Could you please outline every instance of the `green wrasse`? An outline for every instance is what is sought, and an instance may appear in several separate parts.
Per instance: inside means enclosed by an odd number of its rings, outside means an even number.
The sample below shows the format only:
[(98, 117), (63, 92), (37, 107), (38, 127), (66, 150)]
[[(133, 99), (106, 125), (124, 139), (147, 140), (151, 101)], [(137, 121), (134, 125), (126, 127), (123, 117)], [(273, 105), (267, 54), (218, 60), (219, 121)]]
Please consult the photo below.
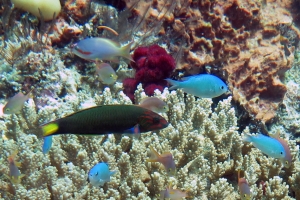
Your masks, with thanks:
[(137, 133), (150, 131), (162, 129), (168, 126), (168, 122), (164, 118), (158, 114), (152, 111), (138, 106), (132, 105), (107, 105), (103, 106), (98, 106), (86, 109), (80, 111), (67, 116), (48, 123), (43, 125), (42, 124), (43, 135), (46, 136), (60, 134), (66, 134), (97, 135), (115, 133)]

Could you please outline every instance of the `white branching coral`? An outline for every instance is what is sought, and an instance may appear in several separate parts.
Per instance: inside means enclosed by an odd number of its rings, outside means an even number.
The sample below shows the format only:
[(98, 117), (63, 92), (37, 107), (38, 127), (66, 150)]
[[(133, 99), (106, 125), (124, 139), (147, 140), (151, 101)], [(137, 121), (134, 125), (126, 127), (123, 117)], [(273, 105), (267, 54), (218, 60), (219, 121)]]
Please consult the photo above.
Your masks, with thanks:
[[(287, 198), (290, 190), (296, 190), (299, 178), (296, 174), (299, 170), (299, 159), (296, 153), (297, 149), (295, 142), (289, 142), (293, 156), (294, 163), (291, 168), (282, 170), (281, 163), (276, 159), (268, 158), (255, 148), (248, 144), (244, 145), (238, 132), (237, 121), (230, 97), (214, 105), (211, 99), (196, 99), (190, 95), (186, 95), (180, 90), (169, 92), (166, 88), (162, 93), (156, 90), (155, 95), (166, 101), (169, 107), (169, 112), (162, 114), (171, 124), (163, 130), (144, 133), (138, 138), (119, 135), (105, 135), (92, 137), (71, 135), (61, 135), (53, 137), (53, 145), (49, 153), (45, 155), (41, 152), (42, 138), (39, 126), (40, 124), (93, 105), (120, 104), (131, 104), (129, 98), (121, 91), (117, 83), (114, 88), (105, 88), (101, 94), (89, 94), (83, 91), (68, 94), (64, 97), (66, 101), (49, 101), (46, 106), (38, 108), (33, 100), (27, 102), (21, 114), (5, 116), (1, 123), (1, 134), (10, 139), (4, 139), (0, 149), (1, 155), (5, 155), (0, 164), (0, 170), (2, 174), (8, 174), (8, 167), (7, 156), (18, 149), (16, 160), (22, 162), (21, 173), (25, 175), (20, 185), (12, 185), (7, 178), (2, 177), (0, 181), (0, 193), (2, 198), (28, 199), (33, 197), (43, 199), (155, 199), (160, 192), (168, 186), (182, 190), (188, 190), (188, 195), (194, 199), (232, 199), (239, 198), (237, 186), (237, 171), (242, 170), (248, 180), (254, 198)], [(90, 168), (98, 162), (109, 162), (110, 169), (118, 172), (101, 188), (94, 187), (87, 182), (87, 174)], [(149, 145), (160, 153), (167, 152), (172, 152), (177, 168), (177, 176), (169, 177), (160, 163), (151, 163), (145, 162), (150, 155)], [(146, 95), (141, 87), (136, 91), (137, 103)], [(266, 181), (265, 195), (262, 187), (255, 185), (261, 180)]]

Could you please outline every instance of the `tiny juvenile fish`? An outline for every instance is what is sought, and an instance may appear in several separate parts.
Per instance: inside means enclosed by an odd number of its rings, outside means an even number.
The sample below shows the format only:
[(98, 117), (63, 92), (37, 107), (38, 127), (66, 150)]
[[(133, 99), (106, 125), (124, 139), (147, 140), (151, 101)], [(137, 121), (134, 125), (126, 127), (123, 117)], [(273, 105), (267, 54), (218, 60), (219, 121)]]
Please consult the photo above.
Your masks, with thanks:
[(153, 111), (157, 113), (164, 113), (168, 111), (168, 106), (165, 102), (160, 99), (156, 97), (147, 97), (143, 99), (142, 99), (139, 105), (139, 106)]
[(131, 43), (128, 44), (122, 47), (118, 47), (120, 45), (113, 41), (106, 38), (96, 37), (94, 38), (87, 38), (80, 41), (71, 49), (72, 52), (83, 59), (95, 61), (98, 59), (99, 60), (107, 60), (116, 62), (118, 61), (117, 57), (123, 57), (132, 60), (130, 53)]
[(88, 174), (88, 182), (92, 184), (93, 186), (98, 187), (105, 185), (103, 184), (110, 181), (110, 177), (116, 173), (116, 171), (111, 171), (109, 170), (109, 166), (105, 163), (102, 162), (97, 164), (91, 168)]
[(188, 197), (187, 192), (184, 192), (178, 189), (166, 188), (166, 189), (161, 191), (160, 194), (159, 199), (163, 200), (166, 199), (175, 200), (179, 200), (185, 197)]
[(43, 143), (42, 150), (43, 154), (47, 154), (50, 150), (52, 145), (52, 136), (46, 136), (48, 137), (43, 137)]
[(98, 106), (85, 109), (67, 116), (48, 123), (43, 125), (42, 124), (43, 135), (47, 136), (59, 134), (72, 134), (93, 135), (97, 135), (115, 133), (139, 133), (162, 129), (168, 126), (168, 123), (163, 117), (152, 111), (138, 106), (132, 105), (107, 105), (103, 106)]
[(26, 95), (24, 95), (24, 94), (20, 92), (14, 96), (10, 99), (8, 101), (4, 107), (3, 109), (3, 113), (6, 114), (14, 114), (20, 111), (24, 105), (25, 101), (27, 101), (30, 97), (31, 99), (31, 91)]
[(4, 175), (14, 184), (19, 184), (21, 182), (21, 178), (22, 178), (26, 175), (21, 174), (18, 168), (19, 166), (20, 168), (21, 164), (20, 162), (16, 162), (15, 159), (16, 154), (17, 156), (18, 151), (16, 151), (9, 156), (8, 157), (9, 167), (9, 171), (10, 171), (9, 175)]
[(283, 146), (277, 139), (263, 135), (264, 134), (258, 134), (256, 135), (245, 135), (243, 139), (244, 142), (251, 142), (253, 145), (254, 146), (259, 149), (265, 154), (271, 157), (281, 159), (281, 160), (285, 158), (286, 156), (286, 152)]
[(115, 83), (117, 79), (117, 76), (114, 70), (109, 63), (104, 63), (96, 62), (96, 73), (99, 77), (102, 83), (110, 85)]
[(176, 173), (176, 167), (172, 154), (169, 152), (164, 153), (160, 155), (151, 147), (150, 146), (151, 154), (150, 158), (145, 161), (150, 162), (160, 162), (164, 166), (166, 170), (168, 175), (170, 176), (174, 176)]
[(251, 198), (251, 193), (250, 188), (246, 179), (244, 178), (240, 178), (240, 169), (238, 172), (238, 187), (240, 192), (241, 198), (243, 200), (250, 200)]
[(227, 86), (221, 79), (216, 76), (208, 74), (199, 74), (201, 75), (196, 75), (183, 78), (183, 81), (177, 81), (169, 79), (166, 79), (169, 83), (173, 85), (173, 86), (168, 89), (170, 90), (180, 88), (185, 92), (201, 98), (212, 98), (217, 97), (223, 94), (228, 91), (228, 87)]

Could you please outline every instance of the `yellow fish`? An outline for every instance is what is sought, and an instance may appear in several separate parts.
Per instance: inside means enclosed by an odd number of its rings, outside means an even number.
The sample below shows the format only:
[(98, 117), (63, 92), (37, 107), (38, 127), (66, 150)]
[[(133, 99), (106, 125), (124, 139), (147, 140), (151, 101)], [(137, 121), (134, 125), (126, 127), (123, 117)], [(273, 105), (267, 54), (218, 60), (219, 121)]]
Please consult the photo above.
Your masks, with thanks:
[(113, 68), (112, 68), (110, 64), (106, 63), (101, 63), (97, 61), (96, 62), (96, 73), (99, 77), (102, 83), (110, 85), (115, 83), (117, 79), (117, 76)]

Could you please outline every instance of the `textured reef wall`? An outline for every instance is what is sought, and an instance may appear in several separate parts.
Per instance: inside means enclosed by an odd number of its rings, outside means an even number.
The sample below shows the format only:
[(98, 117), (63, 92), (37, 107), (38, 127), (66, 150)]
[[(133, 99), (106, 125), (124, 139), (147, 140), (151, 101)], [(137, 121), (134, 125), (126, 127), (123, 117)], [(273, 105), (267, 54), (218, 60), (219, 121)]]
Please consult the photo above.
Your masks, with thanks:
[[(299, 85), (298, 72), (299, 58), (294, 64), (287, 86), (283, 84), (285, 71), (292, 66), (294, 49), (299, 39), (299, 31), (292, 23), (293, 15), (285, 9), (289, 7), (282, 2), (248, 1), (231, 0), (227, 1), (189, 0), (155, 1), (123, 1), (123, 4), (113, 1), (115, 5), (127, 7), (124, 12), (119, 12), (114, 8), (86, 0), (69, 1), (61, 1), (63, 11), (53, 23), (38, 24), (36, 18), (18, 10), (6, 12), (10, 1), (4, 0), (0, 4), (0, 37), (0, 105), (1, 111), (7, 100), (19, 91), (28, 92), (32, 89), (34, 97), (26, 102), (20, 113), (9, 115), (0, 114), (0, 129), (2, 144), (0, 148), (0, 196), (5, 199), (157, 199), (159, 192), (169, 186), (187, 191), (191, 199), (240, 199), (237, 184), (237, 170), (243, 171), (251, 189), (253, 199), (300, 199), (300, 184), (299, 139), (286, 138), (295, 132), (299, 135), (298, 117)], [(157, 43), (173, 55), (177, 63), (176, 77), (207, 71), (217, 75), (227, 81), (232, 95), (217, 103), (209, 99), (198, 99), (179, 90), (154, 93), (167, 103), (170, 110), (162, 115), (171, 123), (168, 127), (159, 131), (144, 133), (138, 138), (129, 136), (111, 135), (89, 137), (85, 136), (63, 135), (53, 137), (53, 146), (47, 155), (42, 154), (42, 134), (39, 125), (91, 106), (114, 104), (132, 104), (131, 100), (123, 93), (122, 79), (132, 76), (133, 71), (122, 60), (120, 65), (113, 64), (119, 78), (115, 84), (110, 86), (103, 85), (95, 74), (95, 64), (73, 56), (66, 47), (82, 38), (100, 36), (116, 39), (114, 35), (109, 32), (97, 29), (99, 25), (106, 25), (120, 32), (119, 41), (124, 44), (134, 39), (133, 50), (138, 46)], [(244, 144), (241, 138), (252, 130), (243, 124), (239, 124), (236, 105), (240, 103), (250, 116), (263, 122), (273, 120), (279, 105), (286, 106), (285, 112), (280, 109), (277, 124), (273, 124), (271, 133), (280, 130), (281, 134), (288, 142), (292, 155), (292, 164), (290, 168), (284, 168), (279, 160), (267, 156), (250, 144)], [(89, 169), (98, 162), (108, 162), (111, 170), (118, 171), (103, 187), (94, 187), (86, 181)], [(150, 155), (150, 145), (160, 153), (169, 151), (173, 154), (177, 169), (177, 175), (169, 178), (160, 163), (146, 163)], [(16, 161), (21, 162), (20, 172), (25, 175), (19, 184), (12, 184), (7, 177), (9, 170), (7, 158), (17, 150)], [(140, 84), (135, 94), (136, 103), (146, 96)]]
[[(205, 66), (209, 65), (212, 67), (211, 71), (227, 80), (234, 100), (240, 103), (254, 118), (263, 122), (268, 122), (276, 116), (276, 111), (280, 103), (283, 99), (287, 89), (282, 82), (285, 71), (292, 67), (294, 47), (299, 39), (299, 31), (296, 27), (292, 25), (293, 19), (292, 14), (284, 8), (291, 6), (291, 1), (285, 5), (281, 5), (277, 2), (265, 1), (240, 1), (236, 0), (222, 1), (211, 1), (207, 0), (197, 1), (184, 1), (174, 0), (172, 1), (154, 1), (142, 4), (137, 8), (137, 12), (142, 16), (146, 15), (149, 25), (158, 19), (165, 19), (164, 24), (159, 32), (162, 36), (169, 46), (170, 51), (175, 52), (180, 52), (180, 59), (178, 58), (177, 70), (183, 71), (187, 74), (196, 74), (205, 70)], [(145, 9), (150, 5), (150, 9)]]

